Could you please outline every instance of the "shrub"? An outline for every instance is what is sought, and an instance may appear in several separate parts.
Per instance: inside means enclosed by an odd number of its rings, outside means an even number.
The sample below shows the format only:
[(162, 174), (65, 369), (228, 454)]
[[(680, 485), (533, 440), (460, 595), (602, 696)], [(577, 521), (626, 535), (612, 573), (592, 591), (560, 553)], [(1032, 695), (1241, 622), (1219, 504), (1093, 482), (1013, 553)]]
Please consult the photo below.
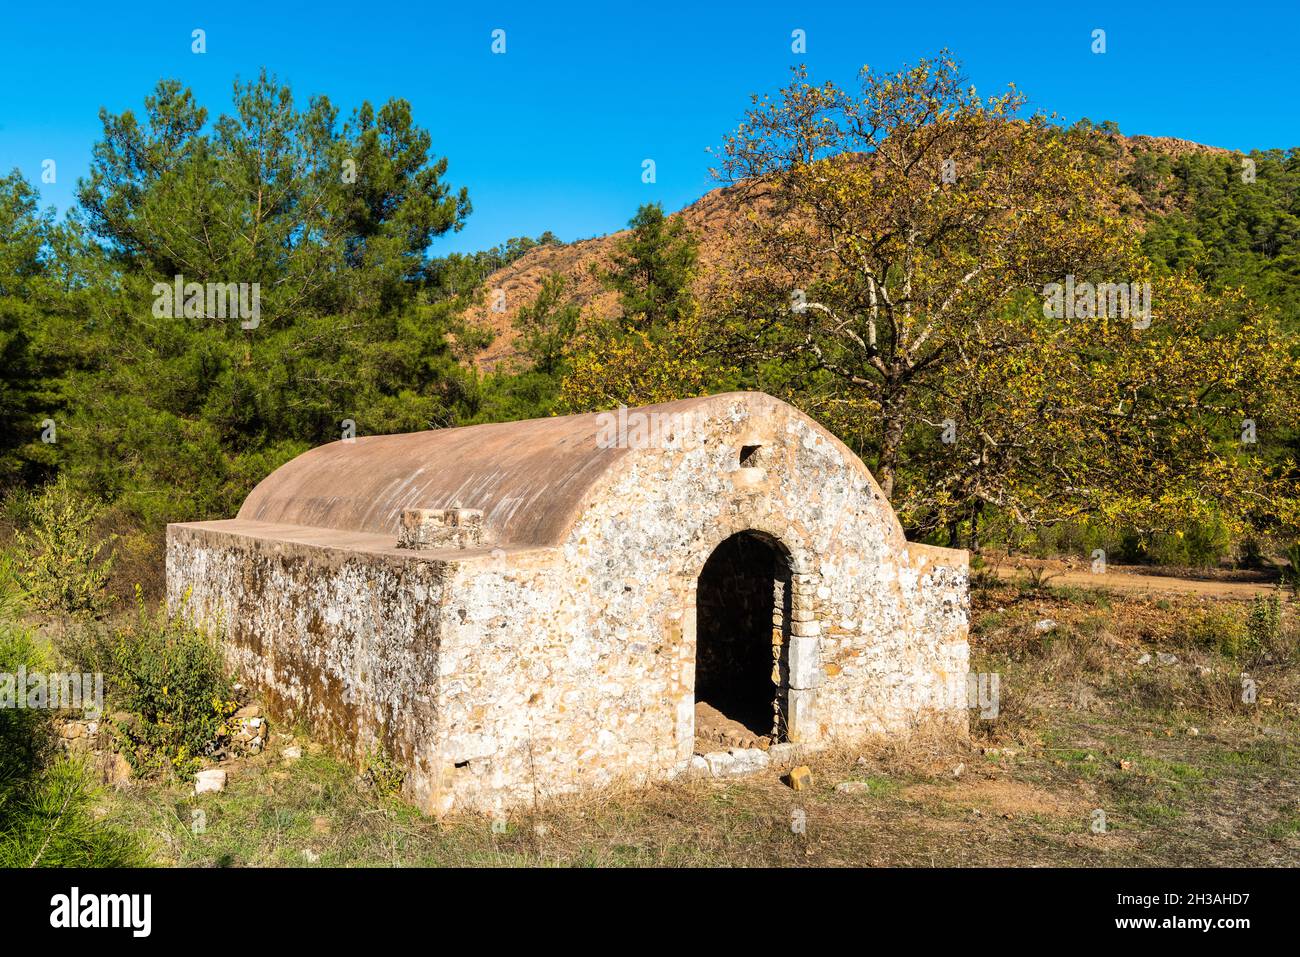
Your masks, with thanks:
[(381, 747), (369, 751), (364, 764), (363, 776), (382, 796), (394, 796), (400, 792), (405, 779), (405, 770)]
[[(0, 711), (0, 830), (4, 830), (8, 807), (18, 793), (28, 786), (52, 753), (53, 740), (48, 712), (34, 709), (2, 707)], [(15, 675), (22, 666), (31, 671), (49, 671), (47, 657), (35, 643), (31, 630), (16, 623), (21, 609), (16, 595), (10, 563), (4, 561), (0, 566), (0, 674)]]
[(18, 582), (27, 600), (36, 610), (80, 616), (95, 616), (105, 611), (110, 602), (107, 589), (112, 557), (100, 558), (109, 543), (95, 535), (95, 525), (103, 510), (93, 500), (72, 490), (63, 476), (32, 499), (28, 507), (29, 527), (16, 533), (15, 540), (19, 554)]
[(1296, 594), (1300, 594), (1300, 540), (1290, 544), (1285, 553), (1288, 563), (1287, 567), (1283, 569), (1282, 575), (1283, 581), (1287, 583)]
[(1233, 605), (1207, 607), (1189, 615), (1186, 624), (1186, 634), (1192, 644), (1217, 652), (1229, 658), (1238, 659), (1249, 654), (1251, 650), (1251, 636), (1241, 615)]
[[(93, 807), (97, 791), (85, 766), (57, 753), (50, 711), (25, 708), (0, 708), (0, 867), (67, 866), (128, 866), (144, 863), (144, 853), (132, 835), (95, 818)], [(23, 665), (30, 671), (51, 671), (49, 656), (35, 641), (30, 630), (18, 624), (17, 588), (8, 562), (0, 562), (0, 673), (13, 674)]]
[(129, 713), (129, 718), (114, 721), (122, 749), (135, 772), (145, 777), (167, 770), (186, 777), (198, 769), (200, 758), (216, 749), (230, 735), (229, 719), (237, 708), (220, 651), (213, 641), (184, 622), (161, 613), (150, 614), (137, 596), (138, 615), (113, 634), (109, 653), (111, 662), (105, 679), (115, 708)]
[(97, 792), (89, 772), (81, 762), (61, 756), (51, 762), (23, 788), (10, 795), (7, 805), (0, 806), (0, 868), (37, 867), (112, 867), (139, 866), (146, 863), (146, 855), (133, 836), (121, 828), (96, 819), (94, 805)]
[(1290, 658), (1293, 649), (1288, 647), (1284, 639), (1281, 626), (1280, 602), (1276, 592), (1266, 596), (1257, 596), (1253, 599), (1247, 616), (1246, 625), (1251, 649), (1256, 655), (1284, 661)]
[(1255, 596), (1244, 616), (1236, 606), (1211, 607), (1189, 616), (1187, 624), (1187, 635), (1194, 644), (1217, 651), (1226, 657), (1248, 663), (1254, 663), (1263, 660), (1288, 661), (1295, 651), (1294, 644), (1284, 633), (1281, 620), (1281, 608), (1278, 595)]

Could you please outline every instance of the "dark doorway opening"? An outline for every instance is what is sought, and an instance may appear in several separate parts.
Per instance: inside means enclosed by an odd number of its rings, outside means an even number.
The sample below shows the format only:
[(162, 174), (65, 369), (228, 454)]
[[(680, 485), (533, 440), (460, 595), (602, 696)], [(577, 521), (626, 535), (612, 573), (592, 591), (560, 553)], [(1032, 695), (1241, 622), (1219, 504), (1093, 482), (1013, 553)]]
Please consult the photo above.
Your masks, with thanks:
[(712, 552), (699, 577), (697, 595), (695, 692), (697, 744), (751, 747), (784, 740), (790, 612), (790, 571), (784, 552), (774, 540), (755, 532), (743, 532), (726, 539)]

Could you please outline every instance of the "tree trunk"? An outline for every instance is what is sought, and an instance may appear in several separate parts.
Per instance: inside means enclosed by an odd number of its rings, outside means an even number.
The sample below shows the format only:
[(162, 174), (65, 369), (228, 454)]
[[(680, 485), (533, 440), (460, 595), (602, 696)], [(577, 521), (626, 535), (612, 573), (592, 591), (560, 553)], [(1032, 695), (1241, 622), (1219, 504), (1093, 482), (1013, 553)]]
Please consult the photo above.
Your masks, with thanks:
[(903, 438), (904, 426), (900, 398), (896, 393), (886, 392), (882, 397), (882, 436), (876, 476), (886, 500), (892, 501), (894, 490), (896, 468)]

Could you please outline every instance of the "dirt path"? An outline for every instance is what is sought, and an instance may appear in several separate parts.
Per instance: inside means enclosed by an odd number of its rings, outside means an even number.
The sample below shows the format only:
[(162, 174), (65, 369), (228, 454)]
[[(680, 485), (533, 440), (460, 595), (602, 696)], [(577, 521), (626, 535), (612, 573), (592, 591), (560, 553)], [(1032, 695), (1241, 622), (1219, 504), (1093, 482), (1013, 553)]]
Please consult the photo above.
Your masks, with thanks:
[(996, 575), (1005, 580), (1025, 579), (1031, 569), (1045, 569), (1044, 583), (1051, 586), (1068, 586), (1152, 594), (1190, 594), (1213, 598), (1242, 600), (1272, 592), (1276, 586), (1261, 573), (1257, 577), (1245, 575), (1232, 579), (1165, 574), (1155, 574), (1109, 565), (1105, 573), (1094, 573), (1087, 569), (1074, 568), (1059, 562), (1026, 560), (1015, 564), (1000, 564), (992, 566)]

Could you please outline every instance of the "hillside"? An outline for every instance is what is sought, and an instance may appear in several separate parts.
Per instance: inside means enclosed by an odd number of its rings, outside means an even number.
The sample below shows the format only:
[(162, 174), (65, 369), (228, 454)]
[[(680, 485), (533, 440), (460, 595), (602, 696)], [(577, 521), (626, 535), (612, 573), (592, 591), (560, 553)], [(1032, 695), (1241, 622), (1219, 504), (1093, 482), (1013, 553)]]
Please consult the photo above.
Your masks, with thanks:
[[(490, 274), (483, 284), (486, 290), (504, 289), (507, 307), (504, 312), (492, 312), (490, 296), (466, 311), (468, 322), (495, 334), (491, 343), (473, 357), (474, 366), (488, 372), (519, 356), (512, 318), (520, 306), (535, 299), (544, 278), (552, 273), (565, 277), (571, 298), (583, 308), (605, 317), (614, 313), (616, 294), (603, 289), (591, 270), (606, 265), (612, 248), (629, 231), (625, 230), (566, 244), (548, 244), (531, 250), (512, 263)], [(677, 213), (699, 239), (699, 275), (696, 293), (711, 283), (716, 270), (734, 247), (744, 209), (740, 188), (731, 187), (712, 190)], [(1190, 154), (1233, 155), (1230, 150), (1169, 137), (1112, 135), (1110, 139), (1123, 176), (1131, 171), (1142, 153), (1174, 160)], [(1133, 190), (1117, 204), (1140, 220), (1171, 211), (1167, 201), (1151, 206)]]
[[(488, 276), (483, 287), (489, 291), (499, 288), (506, 292), (506, 312), (492, 312), (490, 297), (467, 310), (467, 319), (474, 325), (491, 330), (496, 335), (490, 345), (475, 356), (473, 363), (482, 370), (489, 370), (518, 356), (512, 318), (519, 307), (535, 298), (545, 277), (552, 273), (565, 277), (571, 298), (584, 308), (606, 315), (612, 313), (618, 296), (603, 289), (593, 274), (593, 267), (604, 266), (619, 239), (627, 235), (627, 229), (603, 236), (560, 245), (544, 245), (531, 250), (514, 262)], [(700, 285), (704, 284), (727, 255), (743, 212), (737, 188), (720, 188), (711, 191), (678, 213), (699, 239)]]

